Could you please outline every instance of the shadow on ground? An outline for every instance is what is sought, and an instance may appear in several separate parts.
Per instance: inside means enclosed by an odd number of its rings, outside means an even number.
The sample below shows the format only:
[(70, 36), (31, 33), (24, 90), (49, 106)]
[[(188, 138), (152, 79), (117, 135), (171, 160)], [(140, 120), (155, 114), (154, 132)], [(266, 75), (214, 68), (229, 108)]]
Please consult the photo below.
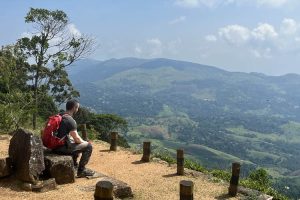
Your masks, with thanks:
[(132, 162), (132, 164), (145, 164), (146, 162), (139, 160), (137, 161)]
[(105, 150), (100, 150), (100, 152), (113, 152), (111, 150), (107, 149)]
[(234, 198), (228, 194), (223, 194), (221, 195), (216, 197), (215, 199), (220, 200), (224, 200)]
[(176, 173), (172, 173), (172, 174), (163, 175), (162, 177), (167, 178), (175, 177), (176, 176), (180, 176)]
[(18, 181), (14, 176), (10, 176), (8, 177), (0, 178), (0, 188), (8, 188), (14, 191), (19, 192), (23, 192), (25, 191), (21, 189), (21, 183), (22, 185), (21, 181)]

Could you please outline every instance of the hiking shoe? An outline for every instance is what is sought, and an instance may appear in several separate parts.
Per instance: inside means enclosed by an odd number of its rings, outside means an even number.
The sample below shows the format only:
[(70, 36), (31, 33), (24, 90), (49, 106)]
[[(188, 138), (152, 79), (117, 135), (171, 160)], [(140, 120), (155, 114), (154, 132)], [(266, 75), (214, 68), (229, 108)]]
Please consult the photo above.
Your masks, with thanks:
[(77, 177), (80, 177), (78, 178), (83, 177), (92, 176), (96, 173), (94, 171), (86, 168), (87, 169), (85, 169), (82, 171), (78, 171), (77, 173)]

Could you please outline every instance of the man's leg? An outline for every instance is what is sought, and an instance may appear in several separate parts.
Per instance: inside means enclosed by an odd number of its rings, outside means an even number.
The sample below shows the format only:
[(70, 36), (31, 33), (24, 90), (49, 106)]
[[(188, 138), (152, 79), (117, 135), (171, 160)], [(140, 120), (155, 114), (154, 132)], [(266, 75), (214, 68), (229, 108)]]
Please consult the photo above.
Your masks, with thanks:
[(74, 162), (74, 166), (77, 170), (78, 167), (78, 163), (77, 160), (79, 156), (79, 153), (75, 152), (73, 152), (72, 154), (73, 164)]
[[(78, 170), (78, 175), (83, 174), (81, 173), (85, 172), (85, 167), (89, 160), (91, 156), (92, 152), (92, 145), (90, 143), (86, 142), (79, 144), (75, 144), (74, 153), (78, 153), (76, 154), (82, 153), (82, 155), (79, 163)], [(87, 173), (84, 175), (94, 175), (91, 173)]]
[(70, 142), (69, 146), (65, 145), (53, 150), (54, 153), (61, 155), (71, 155), (73, 160), (74, 167), (76, 168), (78, 167), (77, 158), (79, 157), (79, 153), (81, 152), (76, 152), (76, 145), (71, 143)]

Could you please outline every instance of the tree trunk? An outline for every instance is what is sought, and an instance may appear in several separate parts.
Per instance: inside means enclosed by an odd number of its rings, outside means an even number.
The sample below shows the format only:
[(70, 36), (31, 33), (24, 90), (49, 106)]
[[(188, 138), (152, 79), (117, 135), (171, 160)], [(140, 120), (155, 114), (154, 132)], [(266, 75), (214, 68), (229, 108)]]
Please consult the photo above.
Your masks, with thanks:
[(38, 104), (37, 95), (37, 88), (35, 88), (34, 95), (34, 107), (33, 116), (32, 120), (33, 130), (36, 130), (37, 113)]
[(37, 68), (37, 72), (35, 76), (34, 89), (34, 97), (33, 95), (34, 101), (34, 106), (33, 104), (34, 109), (33, 114), (33, 118), (32, 120), (33, 130), (37, 129), (36, 128), (37, 115), (38, 103), (38, 85), (39, 71), (41, 64), (38, 63)]

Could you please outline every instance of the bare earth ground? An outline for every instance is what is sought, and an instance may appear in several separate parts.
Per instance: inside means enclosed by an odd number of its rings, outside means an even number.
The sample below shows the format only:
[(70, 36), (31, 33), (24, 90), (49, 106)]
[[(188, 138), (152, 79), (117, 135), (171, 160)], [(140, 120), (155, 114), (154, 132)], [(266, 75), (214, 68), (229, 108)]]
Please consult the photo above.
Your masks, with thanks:
[[(143, 163), (139, 162), (141, 158), (142, 154), (134, 154), (121, 148), (116, 152), (112, 152), (108, 151), (110, 144), (96, 140), (93, 144), (94, 147), (91, 159), (87, 167), (96, 171), (124, 182), (130, 185), (134, 195), (133, 200), (175, 200), (179, 199), (179, 182), (182, 180), (192, 180), (194, 183), (194, 200), (219, 199), (228, 199), (232, 200), (241, 198), (241, 195), (231, 199), (226, 195), (228, 190), (228, 183), (215, 183), (209, 180), (205, 175), (196, 177), (190, 175), (180, 176), (176, 176), (176, 165), (169, 166), (167, 163), (161, 162), (157, 162)], [(57, 190), (41, 193), (27, 192), (21, 190), (17, 181), (6, 178), (0, 180), (0, 199), (5, 199), (10, 200), (14, 199), (31, 200), (41, 200), (39, 199), (55, 200), (94, 199), (92, 187), (94, 188), (99, 179), (87, 179), (83, 178), (77, 179), (75, 183), (71, 184), (59, 185)], [(7, 157), (9, 142), (9, 138), (0, 140), (0, 158)]]

